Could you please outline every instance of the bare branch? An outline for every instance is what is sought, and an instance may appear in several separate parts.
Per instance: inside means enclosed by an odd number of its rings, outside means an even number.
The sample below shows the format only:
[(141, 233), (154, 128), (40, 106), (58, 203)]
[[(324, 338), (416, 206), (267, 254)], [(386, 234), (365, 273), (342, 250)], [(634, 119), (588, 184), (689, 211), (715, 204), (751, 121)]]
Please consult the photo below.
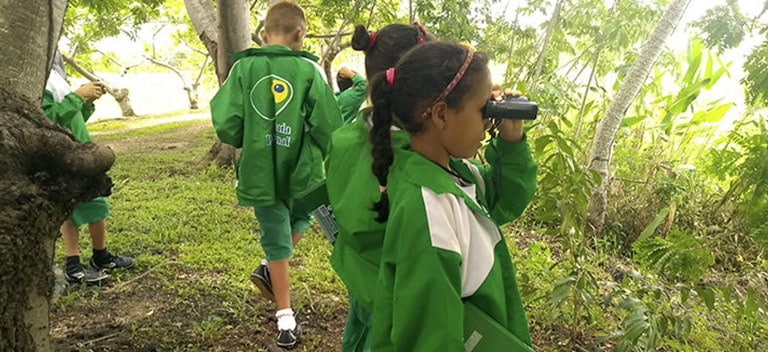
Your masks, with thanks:
[(335, 38), (337, 35), (342, 37), (347, 36), (349, 36), (353, 34), (353, 32), (344, 32), (346, 33), (334, 34), (308, 34), (304, 37), (309, 38)]
[[(185, 89), (191, 89), (183, 73), (179, 69), (172, 65), (161, 61), (151, 57), (145, 55), (144, 57), (150, 62), (152, 63), (168, 69), (175, 73), (181, 80)], [(206, 60), (207, 62), (207, 55)]]

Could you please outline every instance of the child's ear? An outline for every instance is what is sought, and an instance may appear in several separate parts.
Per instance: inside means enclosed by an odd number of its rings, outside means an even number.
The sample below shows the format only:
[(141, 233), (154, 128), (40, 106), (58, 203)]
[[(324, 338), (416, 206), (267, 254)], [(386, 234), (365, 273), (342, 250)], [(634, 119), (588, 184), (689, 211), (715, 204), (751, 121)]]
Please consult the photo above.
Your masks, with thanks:
[(302, 26), (301, 26), (297, 29), (296, 34), (296, 41), (302, 41), (305, 37), (306, 33), (306, 29)]
[(449, 112), (447, 104), (443, 101), (440, 101), (433, 106), (431, 110), (431, 114), (430, 118), (435, 126), (440, 130), (441, 130), (447, 127), (447, 121)]
[(262, 43), (267, 44), (268, 42), (268, 36), (265, 30), (261, 30), (259, 34), (260, 37), (262, 41)]

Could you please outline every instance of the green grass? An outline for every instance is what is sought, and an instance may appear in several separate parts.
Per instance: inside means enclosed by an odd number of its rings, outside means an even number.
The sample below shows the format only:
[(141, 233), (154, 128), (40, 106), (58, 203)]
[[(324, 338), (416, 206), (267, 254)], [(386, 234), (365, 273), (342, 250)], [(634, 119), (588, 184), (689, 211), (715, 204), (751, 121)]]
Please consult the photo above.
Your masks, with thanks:
[[(191, 345), (177, 350), (209, 350), (221, 340), (227, 340), (226, 329), (265, 324), (266, 316), (273, 308), (257, 297), (257, 290), (246, 278), (265, 256), (257, 240), (258, 226), (251, 208), (236, 206), (233, 170), (200, 165), (199, 161), (215, 141), (211, 128), (199, 128), (208, 121), (193, 120), (165, 124), (122, 132), (94, 136), (94, 142), (124, 143), (137, 138), (142, 140), (139, 148), (124, 148), (109, 173), (115, 185), (110, 200), (111, 216), (108, 222), (108, 247), (112, 253), (131, 255), (136, 258), (136, 267), (130, 271), (112, 273), (110, 280), (116, 287), (127, 290), (141, 289), (143, 279), (158, 281), (165, 295), (170, 296), (175, 305), (197, 312), (200, 316), (180, 327), (157, 326), (149, 321), (127, 324), (123, 329), (138, 341), (154, 341), (165, 350), (176, 350), (180, 344)], [(310, 231), (295, 250), (291, 276), (294, 309), (330, 317), (340, 309), (345, 309), (346, 291), (329, 265), (331, 246), (320, 233)], [(83, 300), (94, 294), (77, 291), (59, 299), (57, 306), (60, 314), (73, 313), (89, 304)], [(82, 262), (88, 260), (91, 254), (89, 237), (85, 226), (80, 243)], [(306, 351), (327, 349), (327, 342), (309, 340), (303, 345)], [(185, 143), (189, 148), (151, 148), (152, 143)], [(56, 264), (63, 263), (64, 255), (61, 241), (57, 241)], [(103, 124), (105, 132), (125, 127), (119, 122)], [(185, 337), (172, 337), (181, 329)], [(273, 322), (266, 321), (270, 330)]]

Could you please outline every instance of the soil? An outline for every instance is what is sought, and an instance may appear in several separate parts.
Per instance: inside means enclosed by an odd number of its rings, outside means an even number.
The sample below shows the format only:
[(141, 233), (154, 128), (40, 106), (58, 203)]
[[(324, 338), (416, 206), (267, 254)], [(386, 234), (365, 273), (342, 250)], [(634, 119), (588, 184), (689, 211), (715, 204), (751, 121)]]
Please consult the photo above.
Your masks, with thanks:
[[(245, 311), (256, 315), (242, 319), (243, 312), (235, 312), (224, 304), (222, 298), (211, 294), (199, 294), (183, 297), (169, 289), (163, 281), (148, 275), (126, 285), (121, 284), (98, 288), (85, 288), (69, 286), (69, 290), (93, 291), (84, 293), (64, 309), (55, 308), (51, 315), (51, 337), (55, 351), (86, 351), (101, 352), (124, 351), (283, 351), (275, 346), (275, 321), (272, 315), (272, 303), (257, 295), (246, 298)], [(336, 307), (329, 316), (315, 312), (309, 307), (296, 313), (304, 331), (304, 340), (294, 351), (338, 351), (341, 343), (342, 330), (346, 316), (346, 308), (336, 302)], [(192, 286), (204, 273), (190, 273), (175, 278), (173, 283), (179, 287)], [(200, 333), (201, 322), (220, 321), (216, 328)], [(326, 306), (334, 302), (322, 302)]]
[[(65, 288), (66, 293), (79, 293), (62, 298), (51, 310), (51, 339), (54, 351), (124, 352), (183, 351), (285, 351), (275, 346), (275, 322), (273, 304), (255, 293), (245, 298), (240, 307), (231, 307), (231, 301), (213, 293), (185, 295), (177, 293), (178, 288), (194, 287), (204, 275), (216, 275), (208, 272), (184, 272), (171, 279), (162, 277), (151, 271), (145, 272), (128, 272), (123, 282), (92, 288), (70, 285)], [(327, 301), (297, 310), (297, 319), (303, 327), (303, 341), (292, 351), (340, 351), (342, 331), (346, 318), (346, 305), (339, 301)], [(210, 122), (202, 122), (163, 135), (162, 139), (153, 136), (107, 142), (117, 153), (155, 150), (184, 147), (183, 137), (210, 127)], [(312, 307), (317, 307), (323, 311), (315, 311)]]

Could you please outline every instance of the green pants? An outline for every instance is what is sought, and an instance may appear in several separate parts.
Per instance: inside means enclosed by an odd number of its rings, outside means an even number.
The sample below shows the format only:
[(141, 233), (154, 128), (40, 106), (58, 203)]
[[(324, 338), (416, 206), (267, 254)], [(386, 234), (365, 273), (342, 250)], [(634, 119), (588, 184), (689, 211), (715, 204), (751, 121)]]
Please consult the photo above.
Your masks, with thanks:
[(106, 197), (98, 197), (86, 202), (76, 203), (73, 211), (69, 219), (74, 223), (75, 227), (79, 227), (86, 224), (96, 223), (105, 219), (110, 215), (110, 210)]
[(279, 201), (273, 205), (261, 207), (254, 207), (254, 212), (260, 226), (260, 241), (262, 248), (265, 252), (267, 261), (274, 261), (289, 258), (292, 254), (292, 234), (303, 234), (309, 229), (311, 221), (311, 217), (303, 204), (297, 200), (289, 200), (287, 201)]

